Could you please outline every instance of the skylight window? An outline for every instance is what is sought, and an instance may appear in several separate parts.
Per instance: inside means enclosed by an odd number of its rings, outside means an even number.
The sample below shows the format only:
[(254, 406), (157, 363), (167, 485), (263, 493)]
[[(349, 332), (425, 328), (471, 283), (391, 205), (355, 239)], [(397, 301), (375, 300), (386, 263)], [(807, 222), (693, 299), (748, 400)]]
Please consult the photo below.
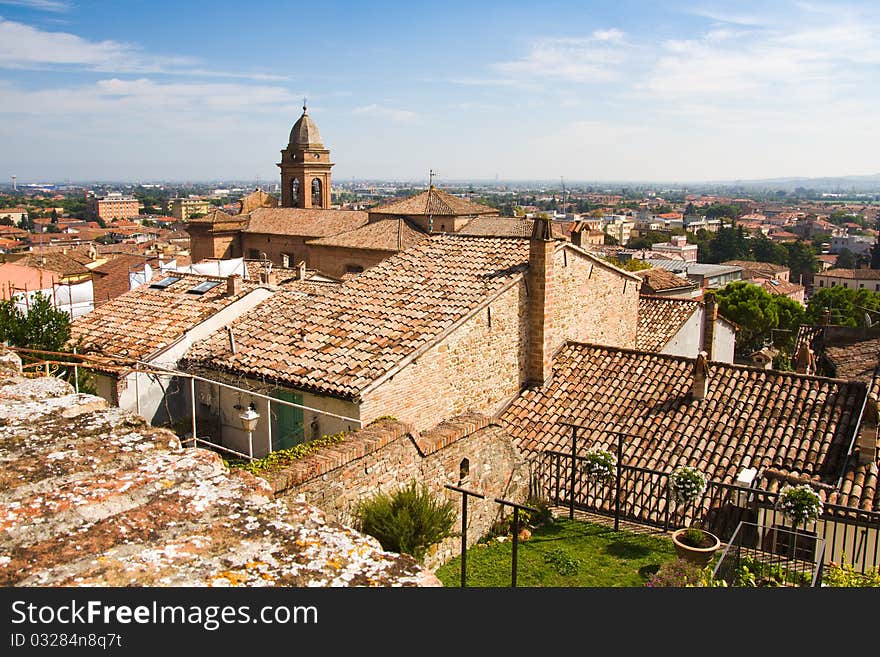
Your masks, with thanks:
[(188, 293), (197, 294), (201, 295), (212, 289), (217, 286), (220, 285), (220, 281), (205, 281), (187, 291)]
[(164, 289), (168, 287), (182, 279), (174, 276), (168, 276), (150, 285), (151, 288)]

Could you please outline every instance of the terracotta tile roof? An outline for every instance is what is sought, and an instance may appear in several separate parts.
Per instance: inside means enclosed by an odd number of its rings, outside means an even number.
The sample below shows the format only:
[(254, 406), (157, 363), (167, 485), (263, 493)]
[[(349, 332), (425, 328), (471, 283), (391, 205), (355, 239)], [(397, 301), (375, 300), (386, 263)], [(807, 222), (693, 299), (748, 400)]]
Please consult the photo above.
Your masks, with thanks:
[(358, 249), (388, 251), (396, 251), (406, 249), (418, 243), (427, 238), (427, 234), (412, 227), (407, 221), (400, 219), (381, 219), (347, 232), (307, 241), (309, 245)]
[(730, 260), (720, 263), (721, 264), (742, 267), (742, 279), (759, 278), (765, 278), (769, 279), (778, 278), (779, 273), (789, 272), (790, 268), (787, 266), (764, 262), (740, 260)]
[(368, 213), (360, 211), (290, 208), (259, 208), (250, 213), (247, 226), (242, 232), (252, 233), (290, 235), (308, 237), (324, 237), (354, 230), (366, 224), (368, 220)]
[(777, 279), (753, 278), (751, 282), (760, 286), (765, 289), (768, 293), (775, 295), (789, 295), (804, 291), (804, 287), (798, 284), (783, 280)]
[(211, 586), (439, 586), (439, 581), (411, 557), (383, 551), (376, 540), (327, 519), (322, 511), (302, 501), (275, 499), (267, 481), (242, 471), (230, 471), (215, 453), (201, 449), (182, 449), (178, 438), (169, 431), (149, 426), (141, 418), (108, 405), (102, 398), (74, 393), (69, 385), (51, 376), (28, 380), (4, 370), (0, 387), (0, 551), (0, 586), (206, 587)]
[[(113, 254), (111, 258), (104, 263), (94, 268), (92, 271), (101, 274), (112, 276), (121, 276), (123, 271), (126, 277), (129, 272), (136, 270), (143, 271), (145, 260), (144, 256), (127, 254)], [(154, 257), (147, 257), (146, 262), (152, 267), (157, 268), (158, 259)]]
[(40, 269), (44, 269), (58, 273), (63, 277), (80, 276), (88, 275), (90, 271), (71, 255), (56, 251), (49, 251), (41, 254), (37, 252), (28, 252), (24, 254), (10, 254), (8, 260), (17, 264)]
[(616, 436), (607, 431), (616, 430), (634, 434), (625, 441), (623, 461), (628, 465), (667, 471), (684, 464), (701, 469), (710, 479), (731, 485), (744, 467), (769, 468), (835, 485), (848, 460), (847, 452), (855, 432), (866, 393), (866, 384), (716, 362), (710, 362), (708, 393), (704, 400), (694, 400), (690, 394), (694, 359), (569, 342), (556, 356), (553, 377), (547, 385), (524, 391), (499, 418), (519, 447), (535, 456), (544, 450), (570, 451), (571, 429), (559, 423), (566, 420), (597, 428), (583, 431), (580, 443), (583, 450), (594, 445), (616, 451)]
[(698, 300), (650, 296), (642, 295), (639, 299), (638, 322), (636, 348), (643, 351), (656, 352), (661, 350), (701, 305)]
[(824, 355), (834, 368), (835, 374), (839, 378), (862, 381), (870, 383), (873, 377), (880, 358), (880, 338), (876, 338), (845, 345), (829, 345), (824, 348)]
[[(233, 297), (227, 296), (227, 279), (201, 275), (170, 273), (156, 275), (151, 282), (121, 295), (71, 322), (71, 343), (82, 339), (82, 350), (142, 359), (167, 346), (190, 329), (213, 315), (258, 286), (254, 283), (245, 281), (241, 282), (241, 293)], [(187, 293), (195, 286), (207, 281), (217, 281), (221, 284), (202, 294)], [(181, 277), (179, 281), (163, 289), (152, 288), (151, 284), (163, 279), (167, 276)]]
[(693, 289), (697, 286), (690, 281), (675, 274), (668, 270), (657, 267), (635, 272), (643, 281), (641, 289), (641, 294), (651, 294), (657, 292), (674, 290), (684, 288)]
[[(510, 237), (530, 237), (534, 220), (530, 218), (490, 216), (478, 216), (471, 219), (457, 234), (479, 236)], [(558, 238), (567, 238), (568, 233), (565, 231), (565, 227), (554, 221), (550, 223), (553, 237)]]
[(492, 214), (499, 214), (497, 209), (464, 199), (440, 190), (432, 186), (431, 188), (414, 196), (389, 203), (389, 204), (369, 209), (370, 214), (382, 214), (424, 216), (431, 214), (438, 216), (462, 216)]
[(856, 269), (858, 270), (848, 269), (833, 268), (815, 275), (820, 276), (844, 279), (880, 280), (880, 270), (870, 269)]
[(375, 380), (393, 370), (404, 358), (433, 343), (437, 337), (482, 303), (518, 279), (527, 268), (529, 243), (526, 239), (465, 237), (444, 233), (425, 240), (313, 298), (282, 290), (231, 324), (237, 347), (235, 356), (230, 353), (226, 334), (222, 331), (191, 347), (186, 360), (208, 367), (284, 382), (294, 387), (349, 398), (356, 397)]

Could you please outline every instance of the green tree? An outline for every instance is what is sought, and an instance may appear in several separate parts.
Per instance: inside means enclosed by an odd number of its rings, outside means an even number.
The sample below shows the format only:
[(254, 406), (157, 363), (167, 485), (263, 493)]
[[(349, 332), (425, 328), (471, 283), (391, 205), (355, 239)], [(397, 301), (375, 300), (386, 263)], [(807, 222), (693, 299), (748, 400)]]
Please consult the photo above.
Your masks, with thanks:
[(651, 264), (638, 258), (631, 258), (625, 261), (621, 261), (614, 257), (607, 257), (605, 260), (617, 267), (628, 271), (634, 272), (653, 268)]
[(764, 344), (773, 341), (773, 330), (781, 329), (780, 337), (776, 340), (776, 346), (782, 349), (790, 349), (793, 337), (804, 316), (803, 308), (789, 297), (772, 295), (759, 286), (742, 281), (734, 281), (716, 292), (719, 313), (738, 325), (737, 349), (746, 354), (761, 348)]
[(52, 224), (57, 224), (58, 222), (58, 215), (57, 210), (53, 208), (50, 214), (50, 220)]
[(801, 240), (787, 243), (783, 246), (788, 250), (788, 265), (790, 269), (790, 280), (798, 282), (802, 279), (808, 284), (812, 282), (813, 274), (820, 270), (820, 264), (815, 251), (812, 246)]
[(788, 265), (789, 255), (788, 250), (781, 244), (775, 242), (762, 234), (752, 239), (750, 243), (751, 252), (756, 261), (784, 265)]
[(718, 263), (730, 260), (749, 259), (751, 255), (748, 242), (741, 226), (721, 227), (716, 234), (708, 243), (708, 253), (707, 261), (711, 263)]
[(717, 204), (713, 204), (705, 209), (704, 215), (707, 219), (726, 218), (734, 220), (740, 217), (742, 213), (739, 207), (731, 205)]
[(835, 262), (835, 267), (845, 269), (856, 269), (859, 267), (860, 261), (856, 254), (844, 247), (840, 252)]
[(60, 227), (57, 224), (51, 223), (47, 225), (46, 224), (46, 229), (45, 229), (47, 233), (61, 233), (62, 231)]
[(68, 313), (54, 307), (49, 296), (37, 292), (29, 302), (27, 312), (22, 311), (13, 300), (0, 300), (0, 341), (4, 341), (13, 346), (50, 351), (64, 351), (66, 344), (70, 338), (70, 317)]
[(866, 326), (866, 312), (876, 321), (877, 315), (880, 310), (880, 293), (863, 288), (855, 289), (836, 286), (829, 288), (820, 288), (813, 293), (809, 300), (805, 315), (805, 322), (812, 324), (820, 324), (826, 307), (831, 311), (831, 324), (854, 327)]

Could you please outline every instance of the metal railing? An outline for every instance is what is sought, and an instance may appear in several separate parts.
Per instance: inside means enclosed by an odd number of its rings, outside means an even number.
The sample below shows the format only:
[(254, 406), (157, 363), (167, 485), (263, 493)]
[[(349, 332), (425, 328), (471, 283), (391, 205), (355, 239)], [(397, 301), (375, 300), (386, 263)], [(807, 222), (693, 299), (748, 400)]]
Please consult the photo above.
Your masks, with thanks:
[[(746, 487), (709, 480), (704, 495), (692, 505), (683, 506), (676, 503), (670, 491), (669, 472), (620, 464), (620, 495), (615, 496), (615, 482), (592, 481), (582, 475), (584, 457), (547, 449), (533, 460), (532, 492), (559, 507), (569, 507), (606, 516), (616, 516), (634, 523), (661, 528), (665, 531), (697, 523), (726, 542), (731, 539), (740, 523), (748, 522), (776, 528), (787, 526), (787, 519), (778, 508), (778, 493), (755, 487)], [(880, 513), (826, 503), (820, 516), (809, 531), (825, 542), (824, 558), (829, 562), (847, 562), (863, 573), (872, 568), (880, 568)]]
[[(181, 425), (184, 421), (190, 425), (188, 433), (181, 430), (181, 441), (184, 446), (202, 446), (248, 460), (254, 460), (253, 444), (249, 437), (247, 452), (236, 450), (208, 439), (209, 432), (204, 431), (205, 426), (213, 426), (216, 422), (207, 420), (197, 412), (196, 382), (200, 382), (247, 396), (251, 400), (257, 399), (265, 401), (268, 415), (265, 425), (268, 442), (268, 454), (276, 450), (278, 443), (273, 441), (272, 429), (273, 407), (288, 407), (336, 419), (354, 425), (358, 430), (364, 425), (359, 418), (354, 418), (275, 397), (253, 390), (176, 369), (138, 360), (82, 354), (62, 352), (54, 352), (7, 347), (11, 350), (37, 359), (22, 366), (28, 376), (62, 376), (67, 379), (72, 371), (76, 393), (80, 392), (80, 371), (90, 371), (102, 374), (134, 375), (134, 412), (140, 415), (142, 410), (141, 375), (158, 381), (158, 377), (186, 382), (189, 415), (175, 419), (166, 402), (165, 409), (169, 425)], [(164, 402), (169, 396), (181, 394), (183, 388), (179, 385), (172, 391), (162, 386)], [(200, 423), (203, 428), (202, 435), (198, 435)]]

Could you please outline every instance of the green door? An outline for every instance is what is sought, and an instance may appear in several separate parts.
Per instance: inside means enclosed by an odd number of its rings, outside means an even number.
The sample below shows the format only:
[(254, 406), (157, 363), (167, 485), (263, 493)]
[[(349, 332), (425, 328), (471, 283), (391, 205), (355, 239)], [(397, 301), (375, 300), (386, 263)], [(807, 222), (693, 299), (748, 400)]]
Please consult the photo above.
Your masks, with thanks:
[[(272, 444), (273, 450), (289, 448), (304, 441), (303, 408), (294, 407), (281, 404), (272, 404), (271, 415)], [(272, 393), (272, 397), (302, 405), (302, 395), (288, 390), (280, 389)]]

